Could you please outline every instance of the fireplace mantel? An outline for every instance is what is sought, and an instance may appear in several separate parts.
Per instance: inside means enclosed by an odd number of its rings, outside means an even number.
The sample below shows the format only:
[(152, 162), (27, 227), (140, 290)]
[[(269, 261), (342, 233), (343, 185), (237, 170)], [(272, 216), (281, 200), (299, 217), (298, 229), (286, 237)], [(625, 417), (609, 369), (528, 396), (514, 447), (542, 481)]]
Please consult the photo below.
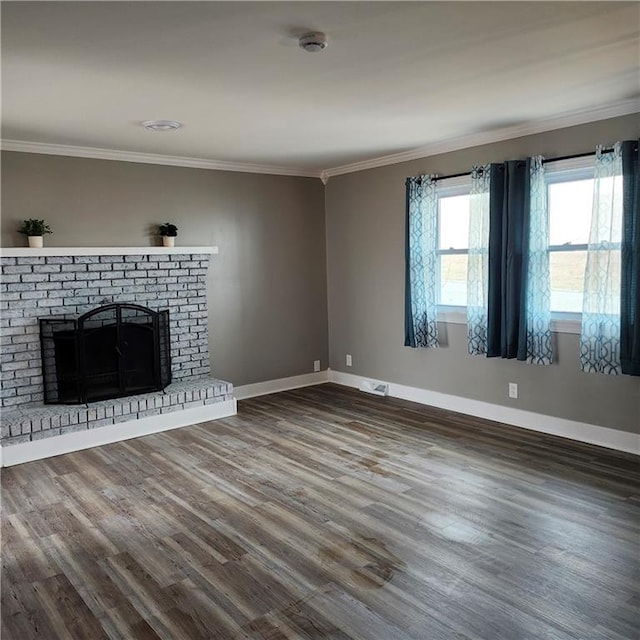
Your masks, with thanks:
[(0, 257), (32, 257), (79, 256), (124, 255), (203, 254), (218, 254), (219, 250), (218, 246), (187, 246), (165, 247), (152, 246), (154, 247), (54, 247), (34, 248), (18, 247), (0, 248)]

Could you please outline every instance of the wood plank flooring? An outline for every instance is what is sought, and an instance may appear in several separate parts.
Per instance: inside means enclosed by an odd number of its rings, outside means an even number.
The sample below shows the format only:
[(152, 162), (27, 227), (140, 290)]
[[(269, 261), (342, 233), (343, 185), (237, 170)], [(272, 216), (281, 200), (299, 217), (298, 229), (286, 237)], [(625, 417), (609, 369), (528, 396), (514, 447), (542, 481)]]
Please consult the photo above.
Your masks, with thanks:
[(2, 640), (59, 639), (161, 639), (508, 640), (637, 640), (640, 618), (640, 476), (638, 458), (393, 399), (378, 398), (330, 384), (242, 401), (235, 417), (9, 468), (2, 472)]

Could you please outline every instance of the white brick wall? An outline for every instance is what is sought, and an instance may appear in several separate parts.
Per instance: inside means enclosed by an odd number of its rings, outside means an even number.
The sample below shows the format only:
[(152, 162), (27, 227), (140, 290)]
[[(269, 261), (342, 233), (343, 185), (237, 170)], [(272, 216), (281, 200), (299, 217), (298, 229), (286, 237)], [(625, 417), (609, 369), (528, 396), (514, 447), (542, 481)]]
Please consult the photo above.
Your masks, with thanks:
[(101, 305), (117, 302), (128, 302), (146, 306), (154, 310), (170, 309), (171, 348), (173, 377), (175, 381), (205, 378), (210, 372), (207, 331), (206, 280), (209, 254), (140, 255), (12, 257), (0, 257), (0, 405), (6, 409), (42, 404), (43, 395), (38, 318), (47, 316), (82, 314)]

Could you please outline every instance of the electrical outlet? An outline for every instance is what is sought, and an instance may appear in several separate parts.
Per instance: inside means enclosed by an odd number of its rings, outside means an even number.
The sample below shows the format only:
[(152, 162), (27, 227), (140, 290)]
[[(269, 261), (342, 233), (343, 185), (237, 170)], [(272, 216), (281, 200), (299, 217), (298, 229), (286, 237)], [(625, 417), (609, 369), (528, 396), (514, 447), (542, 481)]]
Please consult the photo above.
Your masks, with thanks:
[(351, 354), (347, 354), (346, 357), (346, 366), (351, 367), (352, 365), (352, 356)]
[(510, 382), (508, 385), (508, 389), (509, 397), (512, 398), (517, 399), (518, 397), (518, 385), (519, 384)]
[(321, 361), (319, 360), (315, 360), (314, 363), (313, 368), (314, 372), (319, 372), (321, 368)]

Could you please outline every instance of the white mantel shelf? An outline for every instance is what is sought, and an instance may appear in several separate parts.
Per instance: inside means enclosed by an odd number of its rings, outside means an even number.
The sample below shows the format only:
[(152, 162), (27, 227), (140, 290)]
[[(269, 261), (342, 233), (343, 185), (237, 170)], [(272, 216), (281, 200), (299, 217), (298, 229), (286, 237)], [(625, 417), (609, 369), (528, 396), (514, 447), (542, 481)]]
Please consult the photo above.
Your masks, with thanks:
[(55, 247), (33, 248), (0, 248), (0, 257), (76, 256), (125, 255), (150, 255), (173, 254), (218, 254), (219, 250), (218, 246), (192, 246), (158, 247)]

